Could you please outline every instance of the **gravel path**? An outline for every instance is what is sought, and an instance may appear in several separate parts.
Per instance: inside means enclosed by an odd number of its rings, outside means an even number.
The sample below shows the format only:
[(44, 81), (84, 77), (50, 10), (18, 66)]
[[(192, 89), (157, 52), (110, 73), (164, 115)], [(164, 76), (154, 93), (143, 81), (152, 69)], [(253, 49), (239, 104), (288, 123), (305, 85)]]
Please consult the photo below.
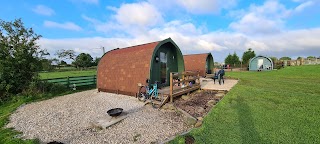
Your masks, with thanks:
[[(149, 106), (143, 106), (144, 104), (133, 97), (101, 92), (97, 94), (97, 90), (91, 90), (54, 98), (53, 99), (32, 103), (21, 107), (14, 113), (10, 117), (10, 122), (6, 127), (12, 127), (19, 131), (23, 132), (23, 138), (29, 139), (36, 138), (43, 142), (58, 141), (66, 143), (140, 143), (158, 143), (187, 130), (189, 128), (184, 124), (182, 116), (174, 112), (167, 112), (156, 110)], [(93, 127), (92, 123), (107, 116), (106, 111), (115, 107), (122, 107), (129, 115), (126, 119), (106, 129), (98, 129)]]

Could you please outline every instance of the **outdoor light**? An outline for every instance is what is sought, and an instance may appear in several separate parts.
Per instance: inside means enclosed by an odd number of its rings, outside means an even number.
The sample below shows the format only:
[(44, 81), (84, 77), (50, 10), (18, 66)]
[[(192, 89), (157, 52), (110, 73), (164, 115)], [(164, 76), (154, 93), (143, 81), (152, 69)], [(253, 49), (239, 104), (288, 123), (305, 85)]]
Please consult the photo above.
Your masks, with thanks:
[(157, 64), (159, 61), (159, 57), (157, 56), (155, 58)]

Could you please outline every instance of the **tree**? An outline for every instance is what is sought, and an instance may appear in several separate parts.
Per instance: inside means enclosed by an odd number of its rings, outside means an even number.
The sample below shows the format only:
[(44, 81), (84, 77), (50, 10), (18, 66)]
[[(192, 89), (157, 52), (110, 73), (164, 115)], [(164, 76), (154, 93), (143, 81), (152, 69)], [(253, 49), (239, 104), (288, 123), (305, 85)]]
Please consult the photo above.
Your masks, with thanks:
[(5, 95), (12, 94), (16, 94), (21, 92), (28, 87), (30, 83), (34, 80), (38, 78), (38, 72), (41, 68), (41, 64), (40, 60), (43, 55), (47, 54), (44, 50), (40, 49), (36, 42), (42, 36), (35, 33), (32, 28), (25, 28), (24, 24), (21, 19), (17, 19), (13, 21), (9, 22), (4, 21), (0, 19), (0, 99)]
[(59, 59), (55, 58), (53, 58), (52, 60), (51, 58), (52, 64), (52, 65), (59, 66), (60, 62)]
[(41, 64), (41, 70), (44, 71), (51, 71), (55, 68), (54, 67), (52, 64), (53, 60), (51, 59), (42, 59), (40, 60)]
[(74, 63), (77, 67), (81, 67), (83, 68), (90, 67), (92, 63), (93, 59), (90, 54), (82, 53), (78, 55), (75, 60)]
[(270, 57), (270, 59), (274, 62), (272, 63), (276, 63), (278, 61), (277, 57)]
[(225, 59), (225, 64), (231, 64), (229, 65), (234, 64), (240, 64), (240, 62), (239, 58), (235, 52), (233, 53), (235, 54), (231, 55), (230, 52), (227, 57)]
[(248, 64), (250, 59), (256, 56), (255, 52), (250, 48), (248, 50), (244, 52), (242, 58), (243, 64)]
[(63, 60), (61, 60), (60, 65), (65, 65), (66, 67), (67, 63)]
[(307, 59), (313, 59), (317, 57), (314, 56), (308, 56)]
[(97, 66), (101, 58), (96, 57), (92, 64), (92, 66)]
[(236, 53), (235, 51), (234, 54), (232, 56), (232, 63), (230, 63), (235, 65), (236, 64), (240, 64), (240, 62), (239, 58)]
[(277, 57), (271, 57), (273, 56), (269, 57), (272, 61), (274, 66), (275, 68), (278, 63), (278, 61)]
[(298, 57), (297, 60), (303, 59), (303, 57)]
[(62, 58), (65, 59), (75, 60), (76, 54), (75, 56), (75, 51), (73, 50), (67, 50), (61, 49), (63, 50), (58, 50), (55, 55), (57, 55), (60, 60)]
[(278, 60), (291, 60), (291, 58), (289, 57), (282, 57)]
[(232, 55), (229, 53), (227, 57), (225, 59), (225, 64), (231, 64), (232, 62)]

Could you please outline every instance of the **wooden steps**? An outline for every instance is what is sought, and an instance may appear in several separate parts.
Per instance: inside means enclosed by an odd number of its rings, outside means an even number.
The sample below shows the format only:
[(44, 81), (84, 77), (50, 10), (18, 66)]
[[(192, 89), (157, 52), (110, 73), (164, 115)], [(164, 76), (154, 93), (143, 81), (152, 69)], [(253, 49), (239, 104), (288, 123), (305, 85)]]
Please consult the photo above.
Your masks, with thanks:
[(152, 101), (154, 105), (158, 105), (155, 107), (160, 108), (167, 102), (168, 102), (170, 97), (168, 95), (164, 95), (163, 98), (162, 102), (161, 99), (156, 99)]

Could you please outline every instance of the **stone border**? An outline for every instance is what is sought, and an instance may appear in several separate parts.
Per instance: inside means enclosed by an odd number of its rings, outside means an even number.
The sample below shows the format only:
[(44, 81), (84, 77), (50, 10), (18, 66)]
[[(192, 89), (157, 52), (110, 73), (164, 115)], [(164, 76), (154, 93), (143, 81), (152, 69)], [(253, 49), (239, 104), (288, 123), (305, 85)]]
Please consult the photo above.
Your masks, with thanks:
[[(207, 116), (207, 115), (202, 116), (204, 117), (200, 117), (196, 118), (192, 116), (188, 113), (180, 108), (177, 107), (172, 104), (168, 103), (165, 105), (169, 104), (171, 106), (167, 106), (169, 107), (168, 110), (174, 110), (183, 114), (184, 119), (188, 126), (193, 126), (193, 127), (182, 133), (172, 137), (160, 143), (160, 144), (164, 144), (169, 142), (176, 138), (178, 136), (184, 136), (188, 134), (192, 129), (197, 128), (202, 126), (202, 124), (203, 118)], [(208, 90), (211, 91), (216, 91), (218, 95), (219, 94), (223, 93), (223, 96), (218, 96), (220, 97), (218, 101), (216, 101), (216, 102), (213, 107), (212, 107), (210, 111), (222, 100), (229, 91), (225, 90)]]

